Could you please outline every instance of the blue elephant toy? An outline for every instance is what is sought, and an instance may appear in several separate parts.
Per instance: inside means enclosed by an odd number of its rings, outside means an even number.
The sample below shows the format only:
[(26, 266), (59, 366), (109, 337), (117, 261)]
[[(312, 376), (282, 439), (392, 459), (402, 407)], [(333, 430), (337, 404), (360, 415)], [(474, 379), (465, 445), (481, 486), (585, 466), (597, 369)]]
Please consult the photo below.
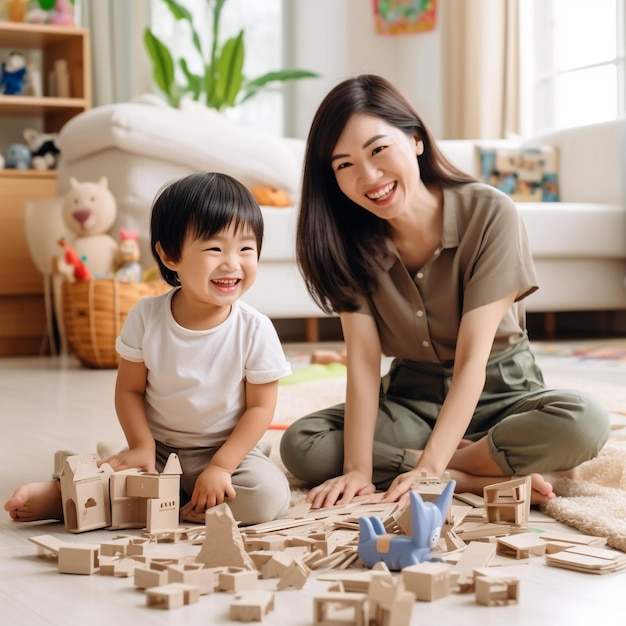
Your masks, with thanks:
[(383, 561), (391, 571), (397, 571), (424, 561), (442, 561), (432, 556), (431, 551), (438, 543), (456, 485), (456, 481), (450, 480), (435, 502), (424, 502), (419, 494), (414, 491), (409, 492), (412, 535), (406, 536), (387, 534), (381, 519), (375, 516), (359, 518), (360, 536), (358, 547), (358, 555), (365, 565), (371, 569), (377, 562)]

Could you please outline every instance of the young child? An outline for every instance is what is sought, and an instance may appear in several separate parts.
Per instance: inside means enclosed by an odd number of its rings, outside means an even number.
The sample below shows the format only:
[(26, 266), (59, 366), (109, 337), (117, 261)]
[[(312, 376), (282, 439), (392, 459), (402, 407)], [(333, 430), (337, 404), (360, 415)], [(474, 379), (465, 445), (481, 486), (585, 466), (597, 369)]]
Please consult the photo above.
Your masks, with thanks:
[[(290, 491), (285, 475), (257, 446), (274, 415), (279, 379), (291, 372), (271, 320), (239, 300), (255, 281), (263, 236), (263, 218), (255, 199), (239, 182), (224, 174), (198, 173), (176, 180), (161, 191), (153, 206), (151, 224), (151, 247), (163, 278), (175, 288), (163, 295), (142, 299), (130, 312), (115, 345), (121, 357), (115, 387), (115, 408), (129, 448), (104, 460), (116, 471), (131, 468), (161, 472), (170, 453), (178, 454), (182, 468), (181, 492), (189, 501), (180, 508), (184, 519), (203, 521), (206, 509), (227, 501), (235, 518), (244, 525), (273, 520), (290, 505)], [(63, 515), (58, 481), (22, 485), (4, 505), (14, 520), (59, 519)]]

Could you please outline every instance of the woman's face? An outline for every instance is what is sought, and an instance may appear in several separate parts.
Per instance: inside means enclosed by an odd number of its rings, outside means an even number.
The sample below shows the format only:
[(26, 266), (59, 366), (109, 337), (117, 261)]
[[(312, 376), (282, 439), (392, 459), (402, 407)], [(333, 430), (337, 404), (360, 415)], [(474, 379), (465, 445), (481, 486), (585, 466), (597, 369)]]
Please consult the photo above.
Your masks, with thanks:
[(355, 203), (379, 217), (388, 220), (400, 216), (408, 207), (417, 202), (418, 189), (422, 186), (417, 158), (424, 150), (423, 142), (416, 136), (410, 136), (376, 116), (364, 114), (355, 114), (350, 118), (338, 140), (331, 158), (331, 164), (339, 187), (344, 194)]

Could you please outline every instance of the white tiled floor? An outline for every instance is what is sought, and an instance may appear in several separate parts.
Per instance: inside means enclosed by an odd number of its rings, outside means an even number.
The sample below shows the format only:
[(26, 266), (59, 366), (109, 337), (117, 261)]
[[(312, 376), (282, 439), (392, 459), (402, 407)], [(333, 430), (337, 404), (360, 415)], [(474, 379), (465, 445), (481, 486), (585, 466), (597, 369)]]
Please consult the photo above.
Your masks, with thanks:
[[(0, 498), (3, 503), (19, 483), (47, 478), (51, 472), (53, 451), (61, 447), (82, 452), (93, 450), (96, 440), (121, 438), (113, 407), (114, 371), (82, 369), (71, 359), (32, 358), (28, 359), (0, 359), (0, 410), (2, 429), (0, 440), (1, 467)], [(145, 607), (145, 596), (133, 588), (132, 579), (95, 576), (59, 575), (52, 563), (35, 558), (36, 548), (27, 538), (39, 534), (54, 534), (68, 541), (95, 543), (112, 537), (109, 531), (94, 531), (78, 535), (68, 535), (61, 524), (16, 524), (3, 511), (0, 520), (0, 623), (14, 626), (59, 625), (65, 626), (145, 624), (228, 624), (228, 609), (232, 596), (220, 592), (202, 597), (199, 603), (169, 612)], [(626, 624), (626, 572), (596, 576), (548, 567), (539, 556), (526, 564), (509, 566), (505, 570), (520, 578), (520, 604), (506, 607), (483, 607), (475, 604), (473, 595), (456, 595), (431, 603), (415, 603), (410, 624), (445, 626), (502, 626), (506, 624), (528, 626), (587, 626), (594, 623), (610, 626)], [(311, 577), (302, 591), (277, 591), (274, 610), (263, 622), (270, 626), (305, 626), (313, 623), (312, 598), (328, 586)], [(260, 588), (275, 589), (276, 580), (259, 581)], [(160, 544), (158, 548), (164, 552), (180, 549), (172, 544)], [(547, 520), (546, 524), (554, 528), (557, 523)], [(191, 546), (182, 546), (182, 550), (196, 550)]]

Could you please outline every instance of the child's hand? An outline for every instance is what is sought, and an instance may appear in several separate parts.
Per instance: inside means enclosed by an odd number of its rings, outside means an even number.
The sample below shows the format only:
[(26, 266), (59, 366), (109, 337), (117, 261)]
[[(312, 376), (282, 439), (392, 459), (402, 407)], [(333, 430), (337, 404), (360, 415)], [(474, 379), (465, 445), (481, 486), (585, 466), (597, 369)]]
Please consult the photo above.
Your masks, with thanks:
[(203, 513), (206, 509), (220, 504), (227, 500), (232, 500), (236, 497), (236, 493), (232, 485), (231, 474), (226, 470), (220, 467), (213, 465), (208, 465), (196, 480), (190, 503), (194, 510), (198, 513)]
[(154, 449), (144, 448), (136, 448), (124, 451), (107, 458), (99, 460), (98, 465), (108, 463), (114, 471), (137, 468), (152, 473), (156, 473)]

